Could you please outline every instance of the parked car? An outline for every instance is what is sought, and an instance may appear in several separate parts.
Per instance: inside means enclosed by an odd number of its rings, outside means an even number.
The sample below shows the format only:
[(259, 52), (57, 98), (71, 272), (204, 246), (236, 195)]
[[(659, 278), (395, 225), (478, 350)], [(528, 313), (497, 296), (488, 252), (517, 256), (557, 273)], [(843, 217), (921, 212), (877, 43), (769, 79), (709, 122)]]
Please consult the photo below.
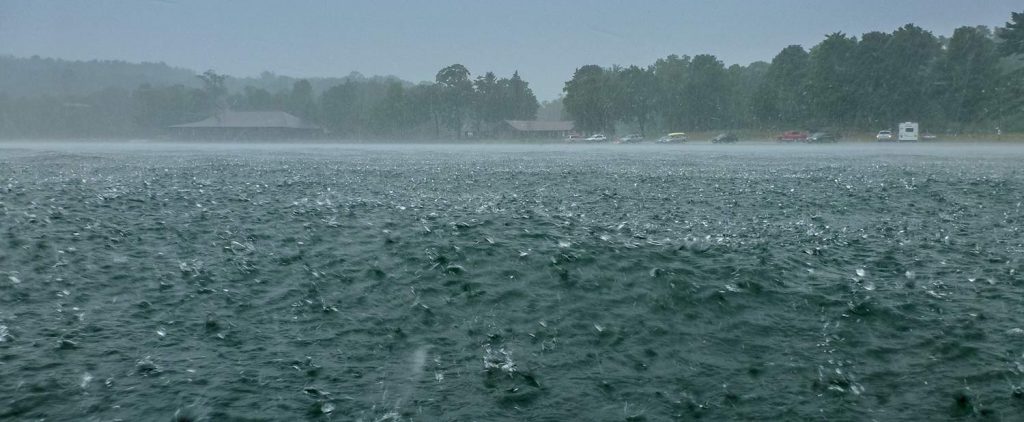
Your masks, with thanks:
[(607, 141), (607, 137), (603, 134), (595, 134), (585, 139), (586, 142), (603, 142)]
[(618, 143), (636, 143), (640, 142), (644, 140), (643, 136), (639, 134), (631, 134), (623, 137), (618, 140)]
[(734, 143), (738, 141), (738, 136), (732, 133), (721, 133), (711, 139), (711, 143)]
[(585, 137), (581, 135), (571, 134), (565, 138), (566, 143), (567, 142), (572, 143), (576, 143), (581, 142), (585, 140)]
[(791, 130), (784, 132), (776, 137), (777, 140), (781, 142), (786, 142), (805, 141), (809, 134), (804, 131)]
[(878, 132), (876, 136), (876, 140), (880, 142), (889, 141), (893, 140), (892, 130), (882, 130)]
[(675, 143), (686, 142), (688, 139), (686, 134), (681, 132), (676, 132), (674, 133), (670, 133), (665, 136), (661, 138), (656, 142), (660, 143)]
[(807, 137), (805, 142), (810, 143), (833, 143), (837, 142), (840, 136), (838, 134), (831, 132), (815, 132)]
[(937, 136), (931, 133), (927, 132), (921, 134), (921, 139), (926, 140), (933, 140), (937, 139)]

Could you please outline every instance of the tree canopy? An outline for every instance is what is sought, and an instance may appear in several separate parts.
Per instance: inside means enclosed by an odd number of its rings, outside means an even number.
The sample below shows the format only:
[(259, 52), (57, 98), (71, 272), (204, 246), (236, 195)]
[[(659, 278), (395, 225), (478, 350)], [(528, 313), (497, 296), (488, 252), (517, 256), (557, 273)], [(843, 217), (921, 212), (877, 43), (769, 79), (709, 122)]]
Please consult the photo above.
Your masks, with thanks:
[(541, 106), (526, 80), (516, 71), (506, 77), (487, 72), (475, 76), (462, 64), (453, 64), (439, 70), (432, 81), (414, 84), (391, 77), (365, 77), (357, 73), (338, 78), (293, 79), (267, 72), (255, 78), (235, 78), (209, 70), (200, 74), (158, 63), (134, 64), (108, 61), (74, 62), (40, 58), (18, 59), (0, 55), (0, 137), (126, 137), (160, 135), (167, 126), (200, 120), (222, 110), (255, 111), (283, 110), (325, 127), (333, 138), (455, 138), (470, 134), (485, 136), (504, 120), (532, 120), (539, 115), (575, 120), (576, 129), (585, 132), (661, 132), (739, 129), (769, 130), (827, 128), (874, 131), (891, 127), (899, 121), (914, 120), (935, 131), (1005, 130), (1024, 131), (1024, 11), (1011, 13), (1008, 23), (998, 28), (963, 26), (946, 39), (910, 23), (889, 32), (868, 32), (857, 37), (837, 31), (810, 47), (786, 45), (770, 61), (728, 66), (712, 54), (670, 55), (648, 64), (605, 67), (591, 64), (579, 67), (564, 84), (563, 97)]
[(937, 131), (992, 130), (996, 127), (1024, 131), (1024, 13), (1013, 13), (1010, 23), (994, 32), (984, 27), (959, 27), (950, 38), (943, 38), (910, 23), (890, 32), (868, 32), (858, 38), (839, 32), (829, 34), (808, 50), (796, 44), (785, 47), (768, 63), (726, 66), (710, 53), (693, 56), (668, 55), (646, 68), (590, 65), (579, 68), (565, 85), (564, 109), (581, 130), (591, 132), (616, 130), (645, 132), (652, 128), (667, 131), (746, 129), (774, 130), (828, 128), (872, 131), (888, 128), (901, 121), (916, 120)]

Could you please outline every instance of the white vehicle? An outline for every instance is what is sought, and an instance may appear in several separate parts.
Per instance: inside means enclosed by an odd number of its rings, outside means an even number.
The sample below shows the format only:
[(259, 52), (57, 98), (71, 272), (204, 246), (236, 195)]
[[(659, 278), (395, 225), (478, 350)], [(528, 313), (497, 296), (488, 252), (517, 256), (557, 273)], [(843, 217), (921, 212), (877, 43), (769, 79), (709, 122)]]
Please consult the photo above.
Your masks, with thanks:
[(898, 133), (898, 141), (903, 142), (915, 142), (919, 140), (919, 124), (915, 122), (905, 122), (899, 124)]
[(689, 139), (686, 134), (682, 132), (674, 132), (667, 135), (661, 138), (656, 142), (661, 143), (678, 143), (685, 142)]
[(586, 142), (603, 142), (607, 141), (607, 137), (603, 134), (595, 134), (585, 139)]
[(893, 139), (892, 132), (889, 130), (883, 130), (878, 132), (876, 136), (876, 140), (879, 141), (889, 141)]

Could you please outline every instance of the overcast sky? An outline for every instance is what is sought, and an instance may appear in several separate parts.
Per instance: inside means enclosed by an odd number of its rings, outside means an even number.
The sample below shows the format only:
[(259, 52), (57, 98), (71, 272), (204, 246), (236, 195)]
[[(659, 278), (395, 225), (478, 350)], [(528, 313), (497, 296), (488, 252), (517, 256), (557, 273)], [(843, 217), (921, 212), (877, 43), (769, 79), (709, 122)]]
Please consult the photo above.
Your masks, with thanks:
[(464, 63), (475, 76), (489, 70), (505, 77), (517, 69), (541, 100), (555, 99), (576, 68), (586, 64), (646, 65), (669, 54), (715, 54), (728, 65), (771, 59), (781, 48), (794, 43), (810, 48), (830, 32), (840, 31), (856, 36), (872, 30), (889, 31), (910, 22), (940, 35), (949, 35), (958, 25), (1002, 26), (1013, 11), (1024, 11), (1021, 0), (740, 0), (670, 1), (526, 0), (507, 1), (379, 0), (368, 1), (156, 0), (0, 0), (0, 54), (78, 59), (120, 59), (130, 61), (159, 61), (200, 71), (210, 69), (238, 76), (256, 75), (265, 70), (292, 76), (343, 76), (355, 70), (367, 75), (394, 75), (414, 82), (432, 80), (438, 69), (453, 63)]

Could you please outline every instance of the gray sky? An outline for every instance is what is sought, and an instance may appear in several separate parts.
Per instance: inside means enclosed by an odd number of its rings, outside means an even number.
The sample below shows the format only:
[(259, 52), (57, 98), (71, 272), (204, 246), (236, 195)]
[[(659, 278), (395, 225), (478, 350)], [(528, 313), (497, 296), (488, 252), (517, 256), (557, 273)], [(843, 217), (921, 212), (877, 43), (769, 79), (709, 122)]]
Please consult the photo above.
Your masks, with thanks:
[(464, 63), (474, 75), (490, 70), (504, 77), (518, 69), (542, 101), (555, 98), (576, 68), (586, 64), (646, 65), (669, 54), (715, 54), (728, 65), (769, 59), (790, 43), (811, 47), (828, 33), (839, 31), (858, 36), (871, 30), (889, 31), (910, 22), (940, 35), (949, 35), (959, 25), (1003, 26), (1012, 11), (1024, 11), (1021, 0), (785, 0), (629, 1), (567, 0), (453, 1), (431, 0), (316, 1), (112, 0), (0, 0), (0, 54), (78, 59), (119, 59), (129, 61), (159, 61), (200, 71), (207, 69), (238, 76), (255, 75), (265, 70), (292, 76), (343, 76), (355, 70), (367, 75), (393, 75), (412, 81), (432, 80), (437, 70), (452, 63)]

